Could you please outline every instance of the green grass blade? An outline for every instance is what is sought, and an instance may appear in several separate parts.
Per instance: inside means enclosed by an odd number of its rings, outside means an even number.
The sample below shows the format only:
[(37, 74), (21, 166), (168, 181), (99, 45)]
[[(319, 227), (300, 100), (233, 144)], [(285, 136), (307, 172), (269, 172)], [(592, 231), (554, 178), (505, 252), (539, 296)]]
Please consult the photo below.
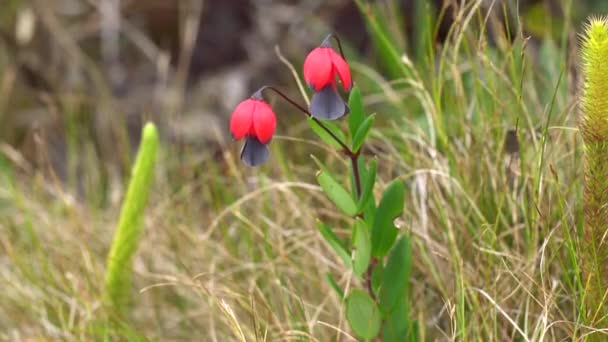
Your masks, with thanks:
[(401, 57), (402, 53), (398, 51), (397, 46), (390, 38), (382, 24), (383, 19), (379, 17), (374, 4), (366, 2), (362, 0), (355, 0), (357, 5), (364, 18), (371, 37), (376, 47), (376, 50), (383, 65), (392, 79), (397, 79), (411, 76), (411, 72), (406, 65), (402, 62)]

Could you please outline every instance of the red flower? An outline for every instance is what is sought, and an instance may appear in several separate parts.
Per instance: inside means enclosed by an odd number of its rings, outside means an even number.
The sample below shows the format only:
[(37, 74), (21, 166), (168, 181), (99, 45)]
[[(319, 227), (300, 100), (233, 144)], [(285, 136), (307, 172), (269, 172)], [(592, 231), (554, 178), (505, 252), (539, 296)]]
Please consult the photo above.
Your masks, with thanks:
[(232, 113), (230, 124), (230, 130), (233, 137), (237, 140), (246, 139), (246, 141), (241, 152), (241, 159), (247, 166), (256, 166), (265, 162), (269, 156), (269, 151), (267, 145), (270, 141), (275, 130), (276, 124), (276, 118), (274, 113), (271, 108), (263, 99), (259, 90), (249, 98), (239, 103)]
[(336, 90), (336, 77), (339, 78), (345, 91), (349, 91), (352, 86), (352, 81), (350, 71), (347, 63), (342, 56), (335, 52), (331, 47), (329, 43), (330, 36), (328, 36), (319, 47), (312, 50), (306, 58), (303, 67), (304, 77), (309, 86), (315, 91), (311, 100), (310, 111), (313, 117), (317, 117), (330, 120), (334, 120), (342, 116), (348, 112), (348, 108)]
[(329, 46), (323, 44), (310, 52), (306, 58), (303, 66), (304, 72), (304, 77), (309, 86), (318, 92), (327, 85), (335, 85), (335, 79), (337, 75), (340, 79), (345, 92), (351, 89), (352, 84), (350, 71), (348, 65), (344, 59)]

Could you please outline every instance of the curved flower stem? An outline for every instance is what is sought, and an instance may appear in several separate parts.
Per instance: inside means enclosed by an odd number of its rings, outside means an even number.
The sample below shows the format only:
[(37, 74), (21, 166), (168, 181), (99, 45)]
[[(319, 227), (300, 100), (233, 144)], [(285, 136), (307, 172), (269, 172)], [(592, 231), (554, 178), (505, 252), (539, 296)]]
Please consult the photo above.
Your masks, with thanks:
[[(255, 92), (253, 96), (261, 97), (262, 92), (267, 89), (273, 91), (314, 121), (338, 143), (342, 148), (345, 154), (349, 157), (352, 166), (357, 198), (361, 196), (362, 189), (360, 173), (358, 162), (358, 158), (360, 153), (359, 151), (355, 152), (344, 142), (325, 126), (322, 121), (312, 116), (312, 114), (304, 107), (293, 100), (276, 87), (272, 86), (264, 86)], [(329, 35), (334, 37), (337, 39), (335, 35)]]
[(341, 42), (339, 38), (336, 34), (331, 34), (331, 37), (337, 42), (340, 53), (342, 57), (346, 62), (347, 60), (343, 51)]
[(332, 38), (337, 42), (340, 53), (343, 59), (346, 61), (346, 58), (343, 52), (343, 51), (340, 39), (339, 39), (338, 35), (334, 34), (335, 33), (331, 33), (325, 37), (321, 45), (323, 46), (325, 45), (330, 47), (329, 40), (330, 39)]
[[(361, 148), (355, 152), (350, 148), (318, 119), (313, 117), (311, 113), (304, 107), (293, 100), (276, 87), (270, 86), (263, 86), (251, 96), (261, 98), (263, 91), (267, 89), (271, 90), (309, 117), (334, 139), (343, 149), (344, 153), (349, 157), (351, 163), (357, 200), (360, 199), (362, 192), (362, 185), (358, 161), (360, 154)], [(365, 281), (368, 293), (372, 298), (377, 299), (372, 287), (372, 274), (374, 266), (377, 262), (377, 258), (373, 258), (365, 274)], [(334, 34), (327, 36), (326, 40), (333, 36), (338, 43), (342, 55), (343, 55), (341, 45), (339, 39)], [(356, 215), (362, 217), (363, 214)]]
[(324, 125), (321, 121), (314, 117), (312, 115), (308, 110), (290, 98), (280, 90), (272, 86), (264, 86), (254, 93), (257, 94), (261, 94), (264, 90), (268, 89), (273, 91), (310, 118), (314, 121), (336, 141), (343, 149), (346, 154), (351, 158), (356, 155), (347, 145)]

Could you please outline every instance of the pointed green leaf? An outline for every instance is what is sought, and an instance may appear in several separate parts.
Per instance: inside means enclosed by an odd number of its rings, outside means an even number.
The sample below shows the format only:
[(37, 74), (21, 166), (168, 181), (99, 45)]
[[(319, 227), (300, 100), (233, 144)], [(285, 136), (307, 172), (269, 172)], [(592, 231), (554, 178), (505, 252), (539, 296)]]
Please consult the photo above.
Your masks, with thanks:
[(386, 20), (377, 10), (378, 5), (373, 2), (362, 0), (355, 0), (360, 12), (364, 19), (370, 36), (373, 43), (381, 65), (387, 70), (390, 79), (396, 79), (405, 77), (408, 78), (412, 76), (410, 68), (403, 62), (401, 57), (404, 53), (398, 50), (399, 45), (389, 35), (389, 31), (386, 27)]
[(382, 284), (379, 295), (379, 303), (381, 311), (385, 314), (390, 314), (394, 309), (396, 304), (407, 301), (407, 289), (411, 265), (411, 250), (409, 236), (402, 236), (392, 249), (385, 267), (383, 271), (383, 275)]
[(376, 211), (372, 231), (372, 255), (378, 257), (383, 257), (389, 250), (392, 246), (397, 236), (397, 229), (393, 224), (394, 219), (402, 214), (404, 206), (404, 185), (402, 181), (397, 179), (390, 184), (385, 191)]
[(369, 168), (366, 173), (364, 179), (364, 183), (363, 183), (361, 196), (357, 204), (357, 211), (359, 212), (363, 210), (366, 206), (369, 200), (373, 194), (373, 189), (375, 184), (377, 169), (377, 160), (373, 159), (370, 163)]
[[(343, 147), (325, 130), (314, 120), (310, 117), (306, 120), (314, 133), (318, 136), (326, 143), (337, 149), (342, 149)], [(331, 133), (343, 142), (347, 142), (344, 134), (338, 125), (324, 120), (323, 124)]]
[(354, 229), (354, 239), (355, 251), (353, 263), (353, 270), (358, 276), (362, 276), (366, 271), (368, 267), (370, 261), (371, 255), (371, 240), (369, 230), (369, 228), (364, 220), (359, 219), (355, 222)]
[(351, 90), (348, 102), (349, 107), (350, 111), (348, 119), (350, 133), (351, 137), (354, 137), (359, 127), (364, 120), (365, 116), (363, 109), (363, 104), (361, 95), (360, 91), (356, 86)]
[(415, 24), (412, 26), (414, 31), (414, 47), (413, 51), (416, 65), (421, 67), (425, 70), (428, 70), (428, 64), (430, 60), (429, 56), (434, 56), (433, 50), (435, 38), (434, 36), (433, 38), (435, 21), (435, 5), (427, 0), (416, 0), (414, 6), (414, 12)]
[(357, 207), (350, 193), (339, 183), (335, 180), (327, 169), (317, 159), (313, 157), (315, 161), (321, 168), (317, 175), (317, 181), (330, 200), (342, 211), (349, 216), (354, 216), (357, 212)]
[(372, 114), (365, 119), (358, 128), (356, 133), (353, 139), (352, 148), (353, 151), (356, 152), (360, 149), (364, 142), (375, 120), (375, 114)]
[(325, 276), (328, 283), (340, 298), (344, 298), (344, 293), (343, 291), (337, 282), (334, 278), (332, 274), (328, 272)]
[(342, 241), (337, 237), (333, 231), (327, 224), (320, 222), (318, 228), (322, 236), (334, 251), (343, 261), (350, 269), (352, 266), (350, 255), (347, 249), (344, 245)]
[(396, 303), (393, 311), (389, 314), (385, 316), (385, 321), (383, 327), (382, 337), (384, 342), (399, 342), (406, 341), (406, 339), (410, 325), (408, 318), (408, 306), (406, 301), (403, 298)]
[(375, 219), (376, 213), (376, 202), (374, 196), (370, 196), (370, 198), (367, 202), (367, 204), (363, 207), (363, 211), (362, 212), (367, 222), (371, 222), (370, 227), (373, 227), (373, 223)]
[(378, 262), (374, 267), (372, 271), (372, 289), (376, 295), (380, 292), (379, 291), (382, 281), (382, 278), (383, 266), (382, 262)]
[(353, 331), (360, 337), (367, 340), (374, 338), (379, 332), (381, 324), (381, 315), (376, 304), (370, 296), (365, 292), (356, 288), (349, 295), (346, 300), (346, 316)]

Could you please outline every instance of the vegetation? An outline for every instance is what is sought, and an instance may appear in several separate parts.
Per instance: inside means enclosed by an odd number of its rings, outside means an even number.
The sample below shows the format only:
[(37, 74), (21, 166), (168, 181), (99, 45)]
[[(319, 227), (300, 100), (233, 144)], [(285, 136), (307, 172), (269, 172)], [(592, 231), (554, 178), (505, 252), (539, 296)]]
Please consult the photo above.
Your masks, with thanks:
[(144, 127), (138, 156), (135, 162), (129, 184), (122, 207), (119, 221), (108, 257), (106, 276), (106, 293), (108, 302), (116, 312), (124, 315), (130, 299), (133, 258), (142, 234), (142, 223), (144, 216), (144, 212), (153, 179), (158, 143), (158, 134), (153, 123), (149, 123)]
[(585, 158), (584, 223), (584, 245), (581, 249), (583, 256), (585, 295), (587, 304), (585, 314), (591, 322), (605, 321), (605, 293), (608, 289), (606, 278), (606, 267), (608, 259), (608, 250), (604, 246), (604, 237), (608, 221), (608, 215), (605, 208), (608, 201), (605, 181), (608, 171), (605, 170), (608, 151), (606, 144), (608, 137), (608, 109), (604, 100), (608, 94), (606, 83), (608, 79), (608, 69), (603, 62), (608, 58), (608, 24), (604, 18), (592, 18), (589, 23), (583, 36), (582, 51), (584, 82), (583, 89), (581, 131), (584, 144)]
[[(449, 7), (454, 19), (442, 42), (437, 36), (448, 8), (420, 11), (410, 40), (399, 19), (403, 14), (396, 7), (356, 0), (374, 47), (372, 56), (357, 55), (355, 48), (342, 41), (366, 114), (375, 113), (360, 156), (377, 164), (373, 197), (379, 204), (387, 193), (399, 199), (399, 183), (403, 188), (403, 208), (387, 208), (398, 216), (392, 223), (400, 230), (395, 242), (404, 253), (389, 254), (387, 268), (411, 252), (407, 315), (421, 340), (524, 341), (602, 338), (606, 326), (603, 252), (597, 244), (603, 224), (593, 216), (605, 214), (600, 202), (605, 198), (603, 173), (604, 147), (589, 140), (593, 130), (601, 128), (604, 101), (592, 88), (603, 88), (604, 65), (596, 66), (596, 42), (604, 43), (605, 20), (592, 19), (581, 43), (572, 1), (560, 1), (561, 20), (541, 22), (497, 0), (489, 9), (483, 1), (465, 1), (462, 7)], [(90, 126), (91, 100), (105, 105), (111, 92), (85, 101), (73, 96), (86, 89), (53, 94), (59, 111), (66, 149), (65, 178), (52, 167), (54, 156), (37, 151), (32, 163), (22, 151), (7, 143), (0, 143), (0, 283), (0, 338), (88, 340), (120, 339), (272, 341), (276, 340), (349, 341), (381, 329), (374, 315), (365, 330), (353, 330), (347, 321), (367, 320), (349, 302), (376, 312), (361, 275), (367, 263), (336, 254), (326, 239), (332, 233), (340, 242), (348, 239), (358, 224), (326, 195), (316, 181), (352, 184), (348, 172), (350, 159), (312, 133), (302, 133), (309, 124), (291, 109), (277, 110), (278, 132), (270, 145), (272, 159), (257, 169), (240, 165), (237, 144), (223, 143), (221, 153), (212, 153), (210, 145), (190, 149), (161, 136), (154, 179), (141, 223), (142, 235), (133, 262), (132, 288), (109, 286), (131, 294), (128, 316), (104, 304), (106, 272), (113, 272), (108, 260), (116, 225), (123, 226), (121, 203), (133, 194), (108, 168)], [(0, 118), (31, 100), (12, 93), (31, 94), (14, 80), (17, 58), (4, 50), (0, 52)], [(284, 64), (293, 63), (299, 73), (304, 48), (275, 65), (293, 80), (301, 79)], [(111, 127), (118, 127), (104, 143), (125, 142), (125, 120), (115, 119)], [(129, 169), (129, 147), (110, 149), (120, 168)], [(32, 133), (35, 148), (57, 141)], [(41, 25), (58, 29), (45, 11)], [(63, 36), (59, 37), (71, 54), (77, 46)], [(348, 132), (349, 120), (341, 120), (337, 127)], [(310, 154), (333, 175), (321, 172)], [(528, 22), (536, 24), (532, 33), (525, 30)], [(51, 35), (68, 34), (60, 30), (49, 30)], [(580, 108), (585, 116), (579, 130)], [(93, 68), (81, 54), (83, 66)], [(590, 176), (599, 175), (597, 187)], [(346, 302), (340, 292), (351, 293)], [(21, 5), (12, 1), (13, 11)]]

